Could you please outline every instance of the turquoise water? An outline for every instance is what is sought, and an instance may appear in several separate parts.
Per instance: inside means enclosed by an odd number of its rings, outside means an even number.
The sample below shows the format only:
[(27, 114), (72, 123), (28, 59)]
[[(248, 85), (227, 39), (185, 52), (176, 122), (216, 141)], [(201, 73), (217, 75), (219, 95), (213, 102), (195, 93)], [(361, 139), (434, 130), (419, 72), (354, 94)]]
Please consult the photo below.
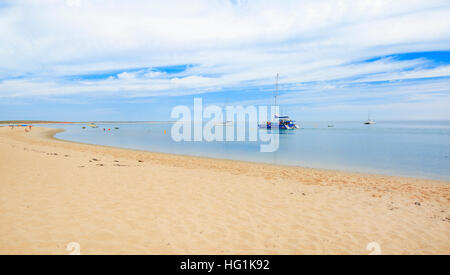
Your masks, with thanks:
[[(425, 178), (450, 181), (450, 121), (422, 121), (418, 122), (404, 121), (379, 121), (374, 125), (365, 125), (360, 122), (306, 122), (300, 123), (301, 129), (290, 131), (281, 132), (279, 149), (272, 153), (260, 153), (260, 142), (176, 142), (172, 140), (170, 133), (173, 124), (96, 124), (100, 127), (96, 129), (91, 128), (81, 129), (82, 125), (55, 125), (54, 128), (65, 128), (65, 132), (57, 134), (58, 138), (72, 141), (159, 152), (230, 159), (328, 169)], [(111, 131), (103, 131), (103, 128), (111, 128)], [(121, 129), (115, 130), (116, 125)], [(334, 127), (327, 127), (332, 123)]]

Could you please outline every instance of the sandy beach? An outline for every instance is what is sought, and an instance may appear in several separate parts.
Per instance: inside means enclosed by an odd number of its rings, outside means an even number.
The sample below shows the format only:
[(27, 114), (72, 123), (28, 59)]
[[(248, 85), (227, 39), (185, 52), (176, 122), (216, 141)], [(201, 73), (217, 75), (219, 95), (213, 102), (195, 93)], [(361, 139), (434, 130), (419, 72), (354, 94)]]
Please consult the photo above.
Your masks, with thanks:
[(30, 133), (21, 128), (0, 127), (0, 254), (68, 254), (67, 244), (74, 241), (80, 244), (81, 254), (368, 254), (367, 245), (372, 242), (378, 243), (382, 254), (450, 254), (450, 183), (428, 180), (281, 166), (146, 152), (75, 143), (53, 139), (58, 130), (35, 126)]

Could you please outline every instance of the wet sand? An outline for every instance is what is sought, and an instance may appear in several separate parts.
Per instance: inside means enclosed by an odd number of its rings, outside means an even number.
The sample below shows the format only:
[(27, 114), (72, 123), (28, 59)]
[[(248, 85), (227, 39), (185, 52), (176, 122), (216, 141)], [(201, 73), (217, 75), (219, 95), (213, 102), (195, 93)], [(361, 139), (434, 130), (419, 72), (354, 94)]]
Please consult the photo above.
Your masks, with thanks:
[(0, 254), (68, 254), (67, 243), (79, 242), (81, 254), (368, 254), (367, 245), (372, 242), (378, 243), (382, 254), (450, 254), (450, 183), (437, 181), (301, 168), (136, 151), (62, 141), (52, 138), (58, 130), (35, 126), (29, 133), (20, 128), (0, 127)]

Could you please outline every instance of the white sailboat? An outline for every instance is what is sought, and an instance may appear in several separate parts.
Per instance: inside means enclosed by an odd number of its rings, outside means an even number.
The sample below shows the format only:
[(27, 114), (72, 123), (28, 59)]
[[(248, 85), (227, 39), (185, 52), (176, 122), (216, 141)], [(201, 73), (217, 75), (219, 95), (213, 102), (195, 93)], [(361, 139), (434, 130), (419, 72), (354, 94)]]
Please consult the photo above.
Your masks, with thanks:
[(225, 121), (223, 122), (219, 122), (214, 125), (218, 126), (228, 126), (233, 124), (233, 121)]
[(368, 114), (368, 119), (365, 123), (364, 121), (364, 124), (369, 125), (376, 124), (376, 122), (370, 119), (370, 111)]

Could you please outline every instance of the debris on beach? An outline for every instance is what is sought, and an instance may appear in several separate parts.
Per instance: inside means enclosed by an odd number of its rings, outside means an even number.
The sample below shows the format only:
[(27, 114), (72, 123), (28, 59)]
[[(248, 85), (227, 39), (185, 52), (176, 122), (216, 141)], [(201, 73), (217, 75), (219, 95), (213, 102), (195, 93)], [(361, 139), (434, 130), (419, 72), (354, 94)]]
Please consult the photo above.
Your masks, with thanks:
[(122, 167), (126, 167), (130, 166), (128, 165), (115, 164), (112, 166)]

